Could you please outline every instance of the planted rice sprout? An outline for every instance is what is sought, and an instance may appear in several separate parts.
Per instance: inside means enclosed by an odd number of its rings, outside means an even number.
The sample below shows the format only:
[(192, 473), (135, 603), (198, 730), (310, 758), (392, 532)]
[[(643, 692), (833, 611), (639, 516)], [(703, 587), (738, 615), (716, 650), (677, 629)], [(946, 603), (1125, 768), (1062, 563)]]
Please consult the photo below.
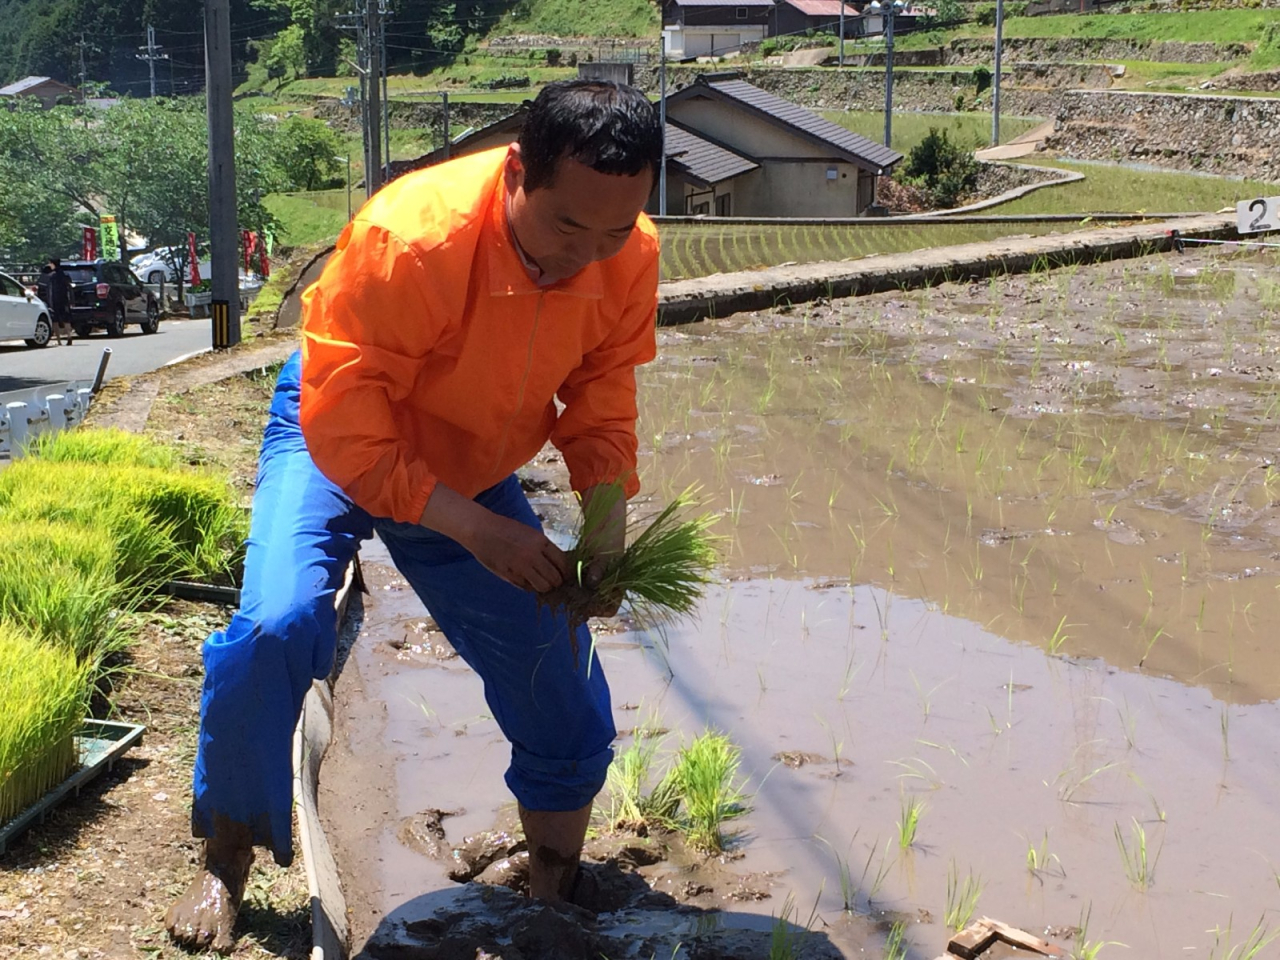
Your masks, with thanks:
[(574, 627), (587, 621), (592, 608), (603, 601), (625, 600), (632, 618), (642, 626), (658, 625), (692, 614), (702, 597), (718, 558), (717, 539), (708, 531), (718, 518), (713, 512), (686, 519), (681, 516), (695, 504), (695, 491), (692, 487), (679, 494), (648, 523), (632, 523), (624, 552), (606, 562), (599, 584), (589, 588), (584, 579), (587, 570), (614, 536), (612, 516), (624, 497), (620, 484), (597, 488), (596, 494), (583, 504), (583, 514), (575, 545), (567, 552), (574, 579), (540, 596), (546, 606), (564, 609)]
[(11, 624), (0, 621), (0, 700), (5, 706), (0, 712), (0, 824), (8, 821), (61, 781), (75, 767), (78, 759), (74, 736), (84, 717), (89, 687), (87, 666), (78, 664), (71, 653), (54, 647)]
[(608, 808), (605, 813), (608, 829), (638, 831), (654, 825), (670, 829), (675, 826), (675, 816), (682, 798), (677, 782), (669, 771), (652, 790), (647, 789), (662, 738), (656, 720), (651, 720), (633, 730), (633, 744), (617, 753), (607, 772)]
[(906, 850), (914, 844), (920, 820), (927, 805), (916, 796), (904, 796), (901, 805), (901, 817), (897, 823), (898, 831), (898, 841), (900, 849)]
[(724, 735), (709, 730), (680, 751), (669, 775), (682, 800), (683, 810), (677, 817), (677, 823), (693, 847), (707, 853), (718, 853), (724, 851), (726, 840), (722, 825), (744, 815), (751, 809), (739, 775), (741, 750)]
[(953, 859), (950, 865), (947, 878), (947, 895), (944, 922), (950, 930), (959, 930), (968, 925), (975, 911), (983, 889), (982, 879), (970, 872), (962, 880), (958, 874), (958, 869)]

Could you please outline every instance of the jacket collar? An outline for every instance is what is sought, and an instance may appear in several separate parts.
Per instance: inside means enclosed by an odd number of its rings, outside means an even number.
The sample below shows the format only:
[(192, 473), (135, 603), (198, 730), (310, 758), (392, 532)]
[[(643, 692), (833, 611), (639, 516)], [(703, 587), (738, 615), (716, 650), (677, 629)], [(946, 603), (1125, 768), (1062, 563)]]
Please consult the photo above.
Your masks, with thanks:
[(499, 175), (491, 203), (485, 239), (490, 291), (492, 296), (507, 296), (536, 294), (544, 292), (565, 294), (586, 299), (603, 299), (604, 292), (603, 273), (599, 263), (592, 263), (573, 276), (542, 287), (531, 277), (514, 239), (507, 216), (507, 194), (504, 178)]

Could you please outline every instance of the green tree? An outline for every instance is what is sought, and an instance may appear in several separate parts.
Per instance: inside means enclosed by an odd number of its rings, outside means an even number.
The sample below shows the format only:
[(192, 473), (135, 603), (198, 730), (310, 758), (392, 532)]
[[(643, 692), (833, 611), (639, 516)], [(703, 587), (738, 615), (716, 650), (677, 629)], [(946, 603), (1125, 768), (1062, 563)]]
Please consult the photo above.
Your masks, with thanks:
[(277, 133), (277, 156), (281, 171), (290, 182), (290, 189), (315, 190), (324, 187), (337, 173), (338, 163), (333, 157), (343, 151), (343, 141), (324, 121), (298, 116), (292, 116), (280, 124)]
[(271, 41), (263, 62), (269, 79), (277, 79), (279, 87), (288, 79), (294, 79), (306, 73), (306, 58), (304, 44), (305, 35), (301, 26), (295, 23), (283, 30)]

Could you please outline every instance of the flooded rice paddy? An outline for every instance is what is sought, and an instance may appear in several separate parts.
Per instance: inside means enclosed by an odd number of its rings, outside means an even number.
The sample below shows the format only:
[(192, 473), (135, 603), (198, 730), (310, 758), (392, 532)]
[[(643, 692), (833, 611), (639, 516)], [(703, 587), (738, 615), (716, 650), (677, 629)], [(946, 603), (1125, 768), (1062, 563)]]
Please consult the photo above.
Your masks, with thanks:
[[(985, 914), (1049, 937), (1081, 955), (1103, 942), (1101, 956), (1243, 958), (1249, 938), (1274, 928), (1280, 890), (1277, 624), (1280, 518), (1275, 466), (1280, 412), (1280, 271), (1273, 257), (1173, 255), (748, 314), (660, 332), (661, 356), (641, 373), (642, 474), (656, 503), (696, 483), (725, 540), (725, 580), (710, 591), (700, 617), (658, 635), (603, 631), (597, 639), (621, 731), (648, 724), (669, 730), (661, 752), (713, 726), (739, 743), (753, 805), (726, 861), (704, 866), (677, 854), (644, 866), (645, 882), (674, 901), (643, 920), (620, 912), (609, 931), (636, 956), (668, 956), (712, 927), (768, 930), (793, 897), (792, 919), (811, 928), (810, 956), (883, 956), (886, 921), (906, 920), (907, 957), (930, 959), (944, 951), (948, 924)], [(451, 844), (500, 820), (507, 748), (484, 706), (479, 683), (451, 655), (393, 573), (375, 565), (359, 644), (339, 686), (339, 744), (326, 779), (331, 820), (358, 941), (423, 915), (463, 894), (404, 832), (424, 810), (465, 810), (440, 822)], [(762, 945), (700, 956), (769, 956)], [(554, 514), (554, 493), (538, 498)]]

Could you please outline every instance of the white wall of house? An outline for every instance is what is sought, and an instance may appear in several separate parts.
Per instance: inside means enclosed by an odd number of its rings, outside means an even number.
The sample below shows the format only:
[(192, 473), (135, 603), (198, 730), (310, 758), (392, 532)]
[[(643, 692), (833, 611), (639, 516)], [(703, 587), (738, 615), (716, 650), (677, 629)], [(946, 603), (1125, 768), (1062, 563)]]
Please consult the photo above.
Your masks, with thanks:
[(758, 42), (766, 37), (767, 25), (745, 24), (741, 26), (721, 25), (694, 26), (673, 24), (664, 27), (667, 57), (679, 59), (701, 56), (719, 56), (734, 52), (744, 44)]

